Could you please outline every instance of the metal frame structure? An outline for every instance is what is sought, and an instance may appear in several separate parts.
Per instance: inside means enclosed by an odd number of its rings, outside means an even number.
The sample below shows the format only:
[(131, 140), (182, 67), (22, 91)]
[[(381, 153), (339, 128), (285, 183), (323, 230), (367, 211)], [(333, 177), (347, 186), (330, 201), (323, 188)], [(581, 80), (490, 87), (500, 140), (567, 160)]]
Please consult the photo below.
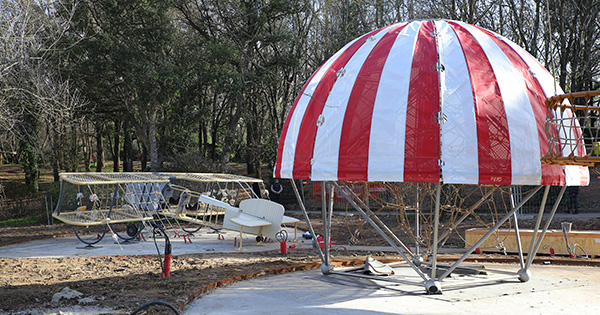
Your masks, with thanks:
[[(506, 221), (514, 222), (516, 238), (521, 239), (516, 212), (545, 185), (564, 185), (546, 223), (538, 236), (549, 188), (545, 188), (534, 235), (525, 257), (524, 248), (519, 247), (520, 268), (517, 272), (478, 280), (478, 282), (511, 278), (528, 281), (529, 268), (567, 186), (584, 186), (589, 184), (589, 173), (582, 161), (597, 163), (593, 154), (597, 142), (584, 139), (585, 130), (600, 130), (597, 119), (598, 97), (584, 96), (589, 103), (583, 107), (554, 106), (545, 114), (544, 98), (555, 94), (558, 86), (552, 75), (533, 57), (515, 43), (489, 30), (459, 21), (425, 19), (397, 23), (369, 32), (348, 43), (324, 63), (308, 80), (292, 106), (282, 129), (273, 177), (322, 182), (322, 213), (326, 246), (320, 252), (323, 273), (348, 274), (331, 268), (329, 249), (334, 186), (349, 203), (400, 255), (417, 276), (415, 281), (397, 280), (425, 287), (428, 293), (442, 292), (442, 285), (449, 286), (450, 274), (460, 268), (468, 255)], [(478, 206), (446, 205), (447, 186), (457, 185), (507, 190), (515, 185), (536, 186), (527, 196), (503, 207), (507, 211), (480, 240), (452, 265), (444, 266), (438, 262), (439, 249), (450, 232), (440, 222), (440, 216), (450, 213), (453, 220), (464, 214), (455, 224), (473, 214)], [(394, 206), (404, 213), (416, 208), (416, 218), (426, 218), (418, 209), (428, 207), (426, 233), (407, 233), (419, 244), (426, 238), (427, 244), (426, 256), (413, 253), (407, 244), (391, 229), (343, 181), (427, 184), (426, 205), (408, 206), (404, 201)], [(564, 165), (541, 166), (540, 159), (548, 150), (555, 158), (547, 159)], [(582, 110), (591, 118), (581, 121), (574, 116)], [(564, 99), (576, 99), (577, 95), (560, 97), (560, 105)], [(299, 202), (302, 206), (300, 196), (293, 184)], [(485, 195), (480, 202), (487, 202)], [(597, 133), (590, 138), (598, 139)]]
[[(225, 202), (229, 206), (237, 206), (242, 200), (250, 198), (259, 198), (251, 186), (255, 184), (259, 185), (260, 191), (264, 190), (264, 184), (262, 180), (240, 175), (228, 174), (198, 173), (160, 173), (170, 177), (171, 181), (168, 187), (179, 194), (177, 205), (172, 208), (170, 204), (158, 213), (163, 216), (176, 219), (179, 225), (185, 232), (192, 233), (198, 231), (201, 227), (206, 226), (216, 230), (222, 228), (222, 224), (217, 221), (219, 216), (225, 215), (226, 206), (219, 201)], [(228, 194), (233, 197), (226, 200), (212, 200), (222, 193)], [(188, 228), (183, 226), (179, 221), (197, 225), (197, 228)], [(196, 206), (186, 209), (189, 203)]]
[[(63, 173), (59, 176), (61, 180), (61, 191), (56, 208), (52, 216), (57, 219), (73, 226), (74, 231), (78, 239), (90, 247), (102, 240), (108, 230), (112, 232), (114, 236), (126, 241), (134, 239), (143, 228), (143, 223), (148, 221), (153, 220), (152, 211), (157, 210), (164, 201), (161, 197), (161, 186), (169, 183), (168, 177), (151, 173)], [(105, 228), (96, 231), (98, 235), (94, 238), (85, 239), (77, 228), (83, 229), (91, 226), (100, 226)], [(67, 189), (66, 184), (72, 184), (77, 193), (75, 203), (67, 205), (65, 197)], [(127, 224), (127, 234), (120, 233), (112, 226), (116, 224)], [(89, 195), (89, 204), (81, 190), (87, 188)]]
[(576, 165), (593, 167), (594, 171), (600, 175), (600, 91), (585, 91), (558, 95), (548, 98), (545, 103), (547, 108), (546, 131), (549, 141), (550, 149), (542, 159), (543, 164)]
[[(61, 189), (57, 205), (52, 215), (56, 219), (73, 226), (75, 234), (79, 240), (86, 244), (88, 249), (102, 240), (109, 230), (117, 242), (119, 238), (124, 241), (132, 240), (152, 221), (160, 221), (160, 226), (173, 227), (172, 221), (162, 219), (169, 218), (176, 220), (176, 226), (191, 235), (203, 226), (207, 226), (217, 230), (223, 228), (222, 223), (216, 220), (225, 214), (225, 209), (238, 205), (242, 199), (259, 198), (253, 189), (253, 185), (257, 185), (261, 192), (265, 190), (263, 180), (239, 175), (204, 173), (89, 173), (60, 173)], [(177, 193), (176, 205), (170, 205), (168, 193)], [(119, 229), (112, 227), (117, 224), (126, 224), (126, 234)], [(218, 194), (224, 200), (216, 200)]]
[[(469, 248), (465, 252), (457, 261), (450, 265), (440, 264), (438, 260), (439, 248), (445, 236), (478, 208), (491, 194), (491, 190), (484, 194), (481, 199), (474, 204), (455, 222), (453, 227), (440, 234), (440, 194), (443, 184), (439, 182), (436, 187), (436, 193), (432, 249), (429, 255), (425, 257), (410, 249), (408, 245), (402, 241), (377, 216), (344, 182), (322, 182), (323, 193), (322, 212), (325, 240), (325, 245), (323, 249), (314, 244), (322, 261), (321, 270), (324, 274), (331, 274), (365, 278), (418, 286), (423, 286), (428, 294), (442, 293), (442, 288), (461, 287), (514, 279), (524, 282), (528, 281), (531, 275), (530, 268), (562, 198), (567, 186), (563, 186), (542, 228), (540, 229), (550, 186), (537, 186), (521, 199), (519, 203), (514, 206), (477, 242)], [(409, 280), (392, 276), (383, 277), (360, 274), (354, 272), (334, 269), (331, 263), (330, 251), (331, 219), (333, 211), (333, 190), (334, 186), (349, 203), (402, 258), (405, 265), (415, 272), (415, 280)], [(514, 272), (509, 272), (498, 270), (483, 269), (476, 267), (463, 265), (464, 260), (475, 251), (481, 243), (498, 230), (500, 226), (510, 219), (514, 220), (516, 236), (520, 243), (520, 235), (516, 213), (526, 202), (539, 192), (544, 187), (542, 201), (537, 216), (532, 238), (525, 255), (524, 249), (520, 245), (518, 249), (520, 269)], [(450, 274), (459, 269), (477, 271), (484, 271), (491, 275), (483, 277), (465, 277), (458, 280), (449, 278)], [(290, 180), (292, 186), (309, 227), (310, 233), (315, 233), (297, 188), (294, 180)], [(423, 271), (422, 267), (426, 267), (429, 271)]]

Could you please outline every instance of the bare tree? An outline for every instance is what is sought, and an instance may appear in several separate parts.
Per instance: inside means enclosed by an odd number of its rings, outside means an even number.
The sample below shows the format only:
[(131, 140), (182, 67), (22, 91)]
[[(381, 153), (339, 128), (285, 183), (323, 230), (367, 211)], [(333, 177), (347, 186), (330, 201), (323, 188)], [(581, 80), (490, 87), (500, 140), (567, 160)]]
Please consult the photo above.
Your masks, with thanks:
[(72, 2), (65, 6), (63, 2), (46, 0), (6, 0), (0, 2), (0, 71), (0, 130), (10, 134), (19, 140), (19, 149), (25, 166), (26, 182), (32, 189), (37, 190), (37, 183), (39, 175), (38, 165), (41, 152), (40, 139), (45, 126), (52, 127), (55, 131), (62, 130), (55, 127), (64, 122), (72, 122), (73, 111), (82, 103), (78, 93), (72, 89), (68, 81), (61, 79), (54, 59), (58, 44), (68, 29), (76, 4)]

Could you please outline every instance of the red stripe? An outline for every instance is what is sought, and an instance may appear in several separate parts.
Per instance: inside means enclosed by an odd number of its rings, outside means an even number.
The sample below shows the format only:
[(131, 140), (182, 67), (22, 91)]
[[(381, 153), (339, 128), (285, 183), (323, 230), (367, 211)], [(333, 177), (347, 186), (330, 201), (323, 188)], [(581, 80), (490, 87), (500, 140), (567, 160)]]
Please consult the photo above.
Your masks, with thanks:
[[(586, 156), (585, 147), (583, 144), (579, 144), (577, 147), (579, 157), (580, 156)], [(581, 138), (582, 134), (582, 132), (581, 128), (575, 128), (575, 135), (577, 138)], [(559, 133), (554, 126), (552, 126), (553, 130), (551, 131), (556, 137), (556, 139), (559, 139)], [(561, 148), (559, 148), (558, 152), (554, 152), (552, 153), (556, 156), (562, 156), (562, 150), (563, 148), (561, 144)], [(537, 63), (539, 67), (547, 71), (543, 65), (535, 58), (531, 58)], [(585, 182), (585, 185), (589, 184), (587, 183), (589, 182), (582, 181), (582, 186)], [(574, 114), (569, 110), (571, 109), (567, 109), (571, 114), (572, 118)], [(584, 168), (586, 167), (581, 167)]]
[[(550, 147), (547, 135), (545, 131), (546, 125), (546, 117), (545, 94), (539, 82), (531, 73), (527, 64), (513, 48), (505, 42), (499, 39), (491, 31), (478, 27), (478, 29), (487, 34), (501, 49), (511, 62), (514, 68), (518, 70), (525, 80), (527, 94), (534, 114), (537, 127), (540, 148), (541, 158), (549, 151)], [(542, 176), (541, 185), (561, 185), (564, 181), (564, 173), (561, 165), (550, 165), (542, 163)]]
[(366, 41), (371, 36), (381, 30), (375, 30), (365, 35), (351, 45), (344, 51), (337, 58), (326, 72), (317, 86), (309, 103), (300, 126), (295, 155), (293, 170), (293, 178), (310, 178), (311, 168), (311, 159), (313, 158), (315, 141), (317, 130), (317, 120), (321, 113), (331, 90), (337, 79), (337, 72), (346, 65), (349, 60), (355, 53)]
[(369, 144), (373, 108), (382, 71), (389, 52), (393, 45), (398, 34), (407, 24), (403, 24), (395, 27), (385, 35), (375, 46), (365, 61), (358, 75), (350, 96), (346, 110), (341, 133), (338, 167), (338, 179), (346, 181), (368, 181), (368, 166)]
[(434, 26), (432, 21), (422, 22), (414, 49), (411, 73), (406, 118), (405, 154), (404, 181), (409, 182), (438, 182), (440, 177), (440, 168), (438, 164), (440, 157), (440, 128), (436, 117), (440, 110), (439, 89), (439, 75), (435, 68), (436, 63), (438, 62), (436, 42), (435, 37), (430, 34), (434, 32)]
[(305, 84), (296, 98), (287, 116), (283, 127), (282, 132), (278, 146), (274, 176), (276, 178), (281, 178), (281, 166), (282, 162), (283, 150), (285, 144), (285, 140), (291, 119), (298, 103), (301, 98), (304, 94), (305, 90), (313, 78), (323, 65), (321, 65), (311, 76)]
[(507, 185), (511, 184), (511, 160), (510, 143), (507, 120), (503, 102), (499, 87), (492, 68), (482, 48), (471, 34), (465, 28), (454, 22), (449, 22), (459, 39), (467, 64), (474, 96), (477, 131), (479, 170), (479, 184), (498, 184)]

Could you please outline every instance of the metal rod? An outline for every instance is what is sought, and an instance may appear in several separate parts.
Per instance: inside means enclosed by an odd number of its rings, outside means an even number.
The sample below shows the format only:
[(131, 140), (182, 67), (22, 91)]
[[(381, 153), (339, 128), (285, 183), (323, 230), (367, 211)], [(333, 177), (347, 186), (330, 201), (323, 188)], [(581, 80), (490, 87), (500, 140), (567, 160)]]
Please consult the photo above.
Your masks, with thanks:
[(453, 266), (446, 271), (437, 281), (442, 281), (446, 277), (461, 263), (482, 243), (503, 224), (507, 220), (511, 217), (514, 212), (515, 212), (534, 195), (540, 190), (542, 186), (538, 186), (531, 192), (519, 203), (517, 207), (515, 207), (502, 219), (492, 228), (477, 242), (469, 249), (466, 252), (460, 259), (455, 262)]
[(433, 253), (431, 269), (431, 278), (435, 279), (437, 275), (436, 271), (437, 267), (438, 241), (438, 236), (440, 209), (441, 182), (438, 181), (436, 188), (436, 200), (434, 216), (433, 242), (432, 243), (433, 249)]
[(304, 182), (304, 181), (305, 180), (300, 180), (300, 186), (302, 201), (302, 202), (304, 205), (306, 201), (305, 200)]
[(567, 185), (565, 184), (560, 191), (555, 202), (551, 212), (548, 219), (547, 220), (539, 238), (537, 239), (533, 254), (531, 259), (528, 259), (525, 268), (526, 271), (530, 267), (533, 261), (533, 257), (535, 257), (540, 246), (552, 220), (555, 213), (566, 190)]
[[(417, 274), (423, 278), (423, 280), (428, 280), (427, 276), (416, 266), (406, 254), (407, 253), (406, 248), (403, 243), (399, 241), (403, 248), (399, 248), (390, 238), (387, 234), (382, 231), (381, 229), (362, 208), (358, 206), (354, 200), (349, 196), (347, 192), (340, 188), (336, 182), (332, 182), (340, 191), (342, 194), (348, 201), (363, 217), (367, 221), (402, 257), (413, 269)], [(375, 218), (377, 216), (372, 216)]]
[(329, 273), (334, 274), (346, 276), (351, 276), (355, 277), (362, 278), (377, 280), (392, 282), (403, 284), (421, 286), (423, 286), (423, 282), (418, 282), (389, 278), (385, 278), (376, 276), (372, 276), (368, 275), (351, 273), (338, 271), (332, 271)]
[(296, 197), (299, 204), (303, 212), (306, 221), (310, 232), (313, 237), (312, 239), (313, 247), (315, 247), (320, 257), (322, 262), (326, 262), (323, 254), (321, 250), (316, 241), (316, 235), (314, 231), (313, 227), (307, 213), (306, 209), (304, 205), (301, 201), (301, 198), (295, 183), (294, 179), (290, 179), (291, 184)]
[(331, 223), (333, 210), (334, 200), (334, 187), (330, 184), (325, 184), (329, 189), (328, 196), (329, 200), (327, 210), (327, 218), (325, 218), (323, 223), (325, 232), (324, 249), (326, 260), (327, 261), (326, 265), (329, 266), (330, 264), (330, 251), (331, 241), (330, 243), (331, 237)]
[(440, 238), (442, 240), (444, 240), (448, 235), (450, 233), (459, 225), (478, 208), (481, 204), (487, 200), (489, 196), (493, 193), (494, 189), (490, 189), (482, 198), (468, 209), (467, 208), (467, 213), (466, 213), (462, 216), (455, 222), (452, 225), (449, 229), (444, 232)]
[[(321, 213), (322, 215), (322, 224), (323, 234), (326, 239), (327, 235), (327, 201), (328, 195), (326, 187), (326, 183), (323, 181), (319, 184), (321, 185), (322, 197)], [(329, 267), (329, 252), (325, 250), (324, 246), (323, 250), (325, 261), (324, 259), (324, 264)], [(317, 241), (317, 245), (320, 249), (320, 246)], [(316, 234), (314, 237), (316, 238)]]
[(536, 243), (538, 231), (540, 226), (548, 196), (551, 186), (547, 185), (543, 195), (538, 214), (535, 226), (533, 230), (532, 236), (530, 241), (529, 248), (527, 253), (526, 268), (530, 265), (529, 261), (534, 259), (533, 252), (534, 248), (534, 244)]
[[(475, 271), (483, 271), (496, 273), (508, 275), (515, 275), (515, 271), (509, 271), (493, 269), (488, 269), (484, 267), (480, 268), (476, 266), (467, 266), (463, 265), (455, 268), (456, 269), (468, 270)], [(452, 266), (449, 264), (438, 264), (438, 267), (443, 267), (441, 268), (450, 267)], [(422, 262), (423, 265), (431, 265), (431, 262), (427, 261)]]
[(416, 186), (416, 197), (415, 218), (415, 230), (416, 234), (415, 243), (415, 251), (418, 256), (420, 253), (420, 242), (419, 244), (420, 238), (420, 204), (419, 200), (420, 196), (420, 190), (418, 182), (415, 186)]
[(515, 212), (514, 211), (513, 216), (515, 227), (515, 235), (518, 249), (520, 266), (523, 269), (525, 265), (524, 260), (520, 234), (518, 223), (517, 213)]
[(355, 200), (359, 202), (361, 207), (364, 207), (366, 212), (372, 219), (372, 221), (376, 222), (383, 230), (399, 244), (401, 245), (405, 252), (411, 255), (411, 259), (413, 256), (412, 251), (399, 239), (396, 236), (377, 216), (373, 212), (369, 207), (364, 204), (360, 198), (356, 195), (352, 189), (348, 189), (348, 192), (352, 195), (354, 199), (350, 198), (347, 192), (340, 188), (336, 182), (332, 183), (339, 189), (346, 199), (354, 201)]
[(506, 275), (504, 276), (483, 278), (475, 280), (468, 280), (454, 283), (450, 282), (445, 282), (444, 284), (444, 288), (446, 289), (450, 287), (471, 286), (469, 285), (477, 284), (495, 282), (506, 280), (514, 279), (518, 279), (520, 277), (517, 275)]

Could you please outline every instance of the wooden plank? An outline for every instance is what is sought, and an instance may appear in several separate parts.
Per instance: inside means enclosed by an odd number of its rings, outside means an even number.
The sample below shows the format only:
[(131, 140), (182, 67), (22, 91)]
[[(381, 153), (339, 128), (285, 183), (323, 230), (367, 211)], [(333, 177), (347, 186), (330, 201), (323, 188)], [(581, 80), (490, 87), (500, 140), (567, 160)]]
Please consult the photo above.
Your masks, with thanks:
[[(501, 252), (501, 248), (498, 246), (500, 240), (508, 253), (518, 253), (518, 249), (514, 230), (501, 229), (496, 232), (497, 238), (493, 235), (489, 237), (480, 245), (480, 250), (491, 252)], [(573, 248), (573, 244), (578, 244), (591, 256), (596, 256), (600, 255), (600, 231), (572, 231), (567, 234), (571, 248)], [(562, 230), (548, 230), (542, 242), (538, 253), (543, 254), (550, 254), (552, 248), (555, 254), (560, 255), (569, 255), (566, 244), (564, 234)], [(489, 230), (482, 228), (473, 228), (465, 231), (465, 248), (469, 248), (479, 240)], [(520, 230), (521, 244), (525, 253), (528, 249), (533, 234), (533, 230)], [(579, 248), (574, 252), (579, 255), (584, 254)], [(542, 234), (538, 230), (538, 237)]]

